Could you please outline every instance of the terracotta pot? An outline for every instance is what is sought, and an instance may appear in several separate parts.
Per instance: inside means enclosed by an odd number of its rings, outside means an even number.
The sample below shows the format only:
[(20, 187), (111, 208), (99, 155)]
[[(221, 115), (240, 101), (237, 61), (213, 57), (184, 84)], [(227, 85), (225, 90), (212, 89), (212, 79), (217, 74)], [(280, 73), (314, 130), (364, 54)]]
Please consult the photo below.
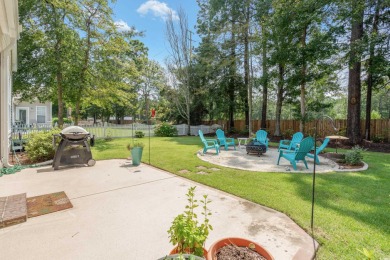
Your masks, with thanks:
[(232, 244), (233, 244), (240, 247), (248, 247), (253, 249), (253, 247), (252, 246), (254, 245), (254, 251), (260, 254), (268, 260), (272, 260), (274, 259), (272, 255), (264, 248), (260, 245), (252, 241), (246, 239), (233, 237), (227, 237), (229, 238), (224, 238), (213, 243), (210, 248), (207, 255), (207, 260), (216, 260), (215, 256), (219, 249), (227, 245)]
[[(178, 254), (179, 253), (177, 249), (177, 246), (171, 250), (169, 254), (171, 255), (176, 254)], [(206, 249), (204, 247), (203, 249), (203, 256), (206, 257), (208, 253)], [(185, 250), (186, 252), (184, 253), (191, 253), (187, 251), (189, 250)]]

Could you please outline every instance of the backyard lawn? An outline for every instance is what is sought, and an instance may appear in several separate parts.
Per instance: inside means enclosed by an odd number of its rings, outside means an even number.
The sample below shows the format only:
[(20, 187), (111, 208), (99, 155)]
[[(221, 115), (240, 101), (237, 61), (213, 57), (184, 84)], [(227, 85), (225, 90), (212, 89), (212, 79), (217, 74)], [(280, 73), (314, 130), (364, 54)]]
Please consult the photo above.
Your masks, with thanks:
[[(366, 257), (360, 252), (366, 249), (373, 254), (373, 259), (381, 259), (390, 258), (390, 154), (370, 152), (364, 152), (364, 160), (369, 166), (368, 171), (356, 172), (340, 172), (317, 174), (316, 185), (316, 198), (314, 224), (314, 236), (321, 245), (317, 255), (318, 259), (362, 259)], [(281, 173), (256, 172), (239, 170), (212, 165), (197, 158), (196, 154), (202, 147), (199, 137), (186, 137), (162, 138), (152, 137), (150, 141), (150, 155), (149, 153), (149, 138), (137, 139), (143, 141), (145, 145), (142, 161), (154, 166), (195, 181), (213, 187), (285, 213), (310, 234), (312, 175), (308, 174), (291, 172)], [(129, 152), (126, 148), (126, 144), (132, 142), (132, 139), (124, 138), (110, 141), (98, 140), (93, 148), (93, 157), (98, 160), (129, 157)], [(220, 168), (221, 171), (201, 170), (210, 174), (198, 174), (197, 166), (214, 167)], [(185, 175), (178, 172), (184, 169), (189, 170)]]

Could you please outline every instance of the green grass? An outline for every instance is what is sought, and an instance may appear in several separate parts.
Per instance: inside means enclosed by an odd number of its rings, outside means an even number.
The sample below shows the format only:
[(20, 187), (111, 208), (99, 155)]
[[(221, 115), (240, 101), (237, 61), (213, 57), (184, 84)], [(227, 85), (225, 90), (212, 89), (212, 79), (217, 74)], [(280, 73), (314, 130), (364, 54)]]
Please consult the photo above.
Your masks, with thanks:
[[(321, 246), (318, 252), (318, 259), (364, 259), (364, 255), (359, 252), (365, 248), (374, 253), (375, 259), (383, 259), (390, 256), (390, 154), (364, 152), (364, 161), (369, 164), (369, 170), (360, 172), (336, 172), (316, 175), (316, 195), (314, 225), (314, 235)], [(184, 177), (230, 193), (262, 205), (270, 207), (288, 215), (305, 230), (310, 233), (312, 175), (292, 172), (282, 173), (253, 172), (216, 166), (198, 159), (196, 154), (202, 147), (198, 137), (159, 138), (155, 137), (150, 140), (151, 144), (150, 163), (155, 166)], [(126, 144), (132, 141), (131, 139), (116, 139), (109, 142), (98, 140), (92, 152), (96, 160), (129, 157), (129, 152), (126, 148)], [(145, 143), (142, 162), (149, 163), (149, 138), (138, 139)], [(205, 170), (210, 173), (206, 175), (195, 174), (199, 170), (195, 167), (203, 165), (208, 168), (215, 167), (221, 171)], [(186, 174), (178, 173), (182, 168), (191, 171)]]

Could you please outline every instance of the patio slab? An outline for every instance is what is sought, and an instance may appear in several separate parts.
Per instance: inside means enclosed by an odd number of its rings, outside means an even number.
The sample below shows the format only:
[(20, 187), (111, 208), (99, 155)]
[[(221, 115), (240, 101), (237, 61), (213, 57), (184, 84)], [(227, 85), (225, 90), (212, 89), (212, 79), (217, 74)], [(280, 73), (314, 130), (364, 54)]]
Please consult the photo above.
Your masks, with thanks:
[(167, 232), (174, 217), (183, 211), (186, 203), (185, 195), (189, 187), (197, 185), (196, 198), (207, 193), (212, 201), (210, 205), (213, 214), (210, 219), (213, 228), (206, 243), (206, 250), (215, 241), (221, 238), (232, 236), (251, 239), (263, 245), (277, 259), (312, 259), (317, 243), (286, 215), (271, 209), (194, 182), (144, 164), (134, 168), (128, 160), (111, 160), (107, 161), (98, 161), (94, 167), (69, 168), (53, 171), (51, 167), (26, 169), (14, 175), (6, 175), (0, 178), (0, 197), (26, 192), (28, 197), (61, 191), (65, 192), (73, 204), (73, 208), (29, 219), (27, 222), (0, 229), (0, 246), (1, 258), (8, 259), (156, 259), (165, 255), (172, 249)]
[[(231, 149), (227, 151), (221, 149), (221, 152), (217, 155), (212, 151), (203, 154), (201, 149), (198, 151), (197, 156), (202, 160), (218, 165), (231, 168), (253, 171), (266, 172), (296, 172), (313, 173), (314, 161), (312, 158), (306, 158), (308, 165), (308, 170), (302, 161), (297, 163), (297, 170), (295, 171), (289, 161), (284, 158), (280, 159), (279, 166), (277, 163), (279, 153), (276, 148), (269, 148), (266, 153), (259, 156), (255, 154), (246, 154), (245, 146), (241, 145), (241, 150), (238, 146), (236, 150)], [(368, 166), (365, 162), (363, 167), (351, 169), (341, 167), (333, 161), (327, 158), (320, 156), (320, 164), (316, 164), (316, 173), (325, 173), (339, 171), (341, 172), (356, 171), (368, 170)]]

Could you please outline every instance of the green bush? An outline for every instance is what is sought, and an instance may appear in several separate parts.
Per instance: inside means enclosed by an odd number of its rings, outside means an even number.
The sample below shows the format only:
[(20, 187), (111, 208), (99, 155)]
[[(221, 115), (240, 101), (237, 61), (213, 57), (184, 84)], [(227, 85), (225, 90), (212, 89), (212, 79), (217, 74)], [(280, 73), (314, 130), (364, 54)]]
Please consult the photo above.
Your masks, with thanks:
[(154, 131), (154, 135), (160, 137), (173, 137), (178, 135), (178, 132), (175, 126), (172, 125), (167, 123), (162, 123), (156, 127)]
[[(72, 122), (72, 120), (67, 118), (63, 118), (63, 122), (66, 124), (71, 124)], [(57, 122), (58, 124), (58, 117), (53, 117), (52, 122), (52, 123), (54, 127)]]
[[(29, 139), (25, 147), (25, 150), (30, 161), (34, 163), (41, 162), (53, 159), (55, 154), (55, 149), (53, 146), (53, 134), (59, 134), (61, 130), (57, 128), (55, 128), (49, 131), (33, 133)], [(57, 146), (61, 138), (57, 138)]]
[(384, 140), (385, 139), (381, 136), (374, 136), (372, 139), (373, 142), (376, 143), (382, 143)]
[(357, 145), (358, 146), (354, 146), (351, 151), (347, 152), (345, 156), (345, 160), (346, 164), (351, 165), (360, 165), (362, 162), (363, 157), (361, 153), (365, 151), (365, 149)]
[(140, 131), (136, 131), (135, 133), (135, 137), (138, 138), (143, 138), (145, 136), (144, 132)]

